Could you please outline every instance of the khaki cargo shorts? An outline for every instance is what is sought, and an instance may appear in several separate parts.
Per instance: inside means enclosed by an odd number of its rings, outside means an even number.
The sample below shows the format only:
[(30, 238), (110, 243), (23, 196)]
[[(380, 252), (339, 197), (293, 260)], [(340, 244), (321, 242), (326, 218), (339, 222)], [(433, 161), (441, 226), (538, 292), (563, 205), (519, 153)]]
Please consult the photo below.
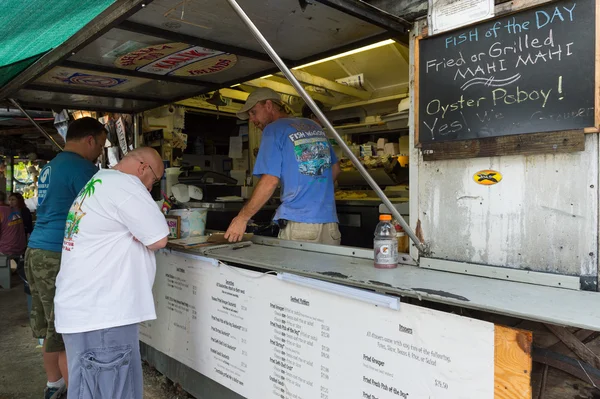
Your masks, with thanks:
[(39, 249), (27, 248), (25, 255), (25, 269), (27, 280), (29, 284), (32, 298), (32, 304), (30, 318), (30, 323), (34, 338), (43, 338), (46, 340), (45, 345), (46, 352), (58, 352), (66, 350), (61, 335), (56, 332), (54, 322), (54, 307), (55, 285), (56, 278), (60, 268), (61, 257), (61, 253)]
[(340, 245), (341, 241), (341, 235), (339, 230), (338, 223), (312, 224), (288, 221), (286, 227), (279, 231), (278, 239), (317, 243), (329, 245)]

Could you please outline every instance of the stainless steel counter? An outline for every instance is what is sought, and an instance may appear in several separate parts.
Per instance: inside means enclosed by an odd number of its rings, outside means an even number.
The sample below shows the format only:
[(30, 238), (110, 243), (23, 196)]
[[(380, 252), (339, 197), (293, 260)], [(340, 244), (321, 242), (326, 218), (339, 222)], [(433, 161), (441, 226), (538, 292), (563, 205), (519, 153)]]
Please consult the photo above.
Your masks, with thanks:
[(364, 288), (381, 292), (426, 300), (564, 326), (570, 326), (600, 331), (600, 313), (592, 311), (600, 300), (600, 293), (564, 289), (425, 269), (415, 266), (410, 256), (405, 254), (401, 256), (405, 264), (391, 270), (374, 269), (372, 258), (372, 251), (348, 247), (337, 247), (279, 240), (256, 236), (253, 243), (226, 245), (186, 251), (232, 264), (243, 265), (281, 272), (287, 272), (345, 285)]
[[(214, 211), (239, 211), (243, 206), (245, 202), (239, 201), (241, 202), (189, 202), (184, 205), (190, 208), (199, 208), (206, 209)], [(266, 210), (273, 211), (277, 209), (278, 205), (270, 205), (268, 204), (262, 207), (261, 210)]]

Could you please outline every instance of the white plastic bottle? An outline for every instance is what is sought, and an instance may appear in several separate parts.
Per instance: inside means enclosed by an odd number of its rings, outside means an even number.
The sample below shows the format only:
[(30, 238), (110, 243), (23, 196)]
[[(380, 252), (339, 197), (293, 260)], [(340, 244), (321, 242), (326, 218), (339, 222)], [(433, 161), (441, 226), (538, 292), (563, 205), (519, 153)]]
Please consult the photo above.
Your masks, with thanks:
[(398, 264), (398, 242), (396, 236), (396, 231), (394, 226), (391, 221), (392, 219), (391, 215), (380, 215), (378, 224), (375, 231), (374, 246), (374, 267), (377, 268), (387, 269), (396, 268)]

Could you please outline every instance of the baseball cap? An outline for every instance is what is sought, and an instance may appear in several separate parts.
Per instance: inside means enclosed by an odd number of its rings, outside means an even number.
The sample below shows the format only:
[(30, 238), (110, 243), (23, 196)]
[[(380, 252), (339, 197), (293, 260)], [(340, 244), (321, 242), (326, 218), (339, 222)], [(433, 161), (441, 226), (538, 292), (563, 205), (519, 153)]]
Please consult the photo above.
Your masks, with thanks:
[(250, 94), (247, 99), (245, 103), (242, 107), (236, 114), (239, 119), (244, 120), (248, 120), (249, 116), (248, 111), (254, 107), (258, 102), (269, 100), (275, 102), (284, 107), (287, 105), (281, 100), (280, 94), (269, 88), (259, 88)]

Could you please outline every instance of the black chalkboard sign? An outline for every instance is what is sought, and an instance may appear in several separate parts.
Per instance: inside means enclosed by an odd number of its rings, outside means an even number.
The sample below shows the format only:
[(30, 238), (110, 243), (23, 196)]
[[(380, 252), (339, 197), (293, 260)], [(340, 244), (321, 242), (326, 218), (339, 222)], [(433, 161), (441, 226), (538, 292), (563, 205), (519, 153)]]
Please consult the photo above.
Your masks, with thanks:
[(418, 137), (420, 143), (430, 143), (582, 128), (595, 126), (595, 0), (570, 1), (556, 2), (487, 22), (419, 41), (418, 110)]

